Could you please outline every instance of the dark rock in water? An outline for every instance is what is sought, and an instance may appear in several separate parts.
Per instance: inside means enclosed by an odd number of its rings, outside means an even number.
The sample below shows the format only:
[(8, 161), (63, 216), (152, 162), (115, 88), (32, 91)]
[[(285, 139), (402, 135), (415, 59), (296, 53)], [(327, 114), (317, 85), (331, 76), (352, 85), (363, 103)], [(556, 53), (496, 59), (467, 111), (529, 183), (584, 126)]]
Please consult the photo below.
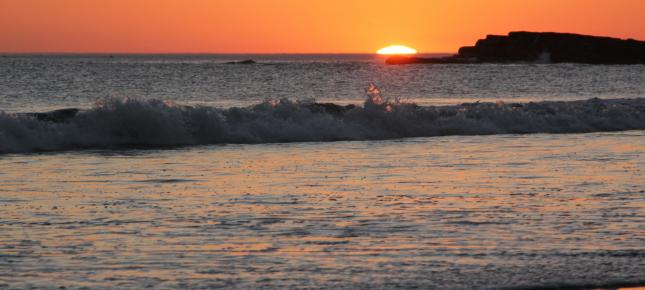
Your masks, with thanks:
[(507, 36), (489, 35), (484, 39), (478, 40), (474, 46), (461, 47), (457, 55), (442, 58), (392, 57), (386, 60), (386, 64), (438, 63), (472, 63), (505, 62), (572, 63), (603, 64), (645, 64), (645, 41), (639, 41), (632, 39), (625, 40), (616, 38), (592, 36), (567, 33), (539, 32), (510, 32)]
[(226, 64), (256, 64), (257, 62), (251, 59), (246, 59), (248, 60), (236, 61), (226, 62)]
[(75, 117), (79, 110), (75, 108), (69, 108), (67, 109), (62, 109), (49, 112), (41, 113), (33, 113), (33, 116), (37, 119), (41, 121), (47, 121), (57, 123), (62, 123), (66, 122)]

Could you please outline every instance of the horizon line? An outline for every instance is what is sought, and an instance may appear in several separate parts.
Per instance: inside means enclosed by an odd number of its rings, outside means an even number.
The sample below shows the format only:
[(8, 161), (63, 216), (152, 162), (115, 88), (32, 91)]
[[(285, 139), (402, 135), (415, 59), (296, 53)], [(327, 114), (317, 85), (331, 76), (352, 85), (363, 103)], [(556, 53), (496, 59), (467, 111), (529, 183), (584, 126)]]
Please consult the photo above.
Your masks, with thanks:
[[(22, 52), (0, 51), (0, 55), (366, 55), (370, 54), (379, 55), (375, 52), (103, 52), (81, 51), (76, 52), (60, 51), (36, 51)], [(454, 54), (457, 52), (417, 52), (417, 54)]]

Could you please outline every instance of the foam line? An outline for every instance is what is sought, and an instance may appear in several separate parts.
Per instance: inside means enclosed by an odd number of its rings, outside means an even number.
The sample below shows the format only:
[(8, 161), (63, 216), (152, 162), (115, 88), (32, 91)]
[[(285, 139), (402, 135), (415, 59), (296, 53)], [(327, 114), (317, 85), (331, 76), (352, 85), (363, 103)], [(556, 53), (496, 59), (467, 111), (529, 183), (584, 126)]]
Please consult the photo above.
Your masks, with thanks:
[(97, 103), (94, 108), (82, 111), (67, 110), (62, 113), (11, 114), (0, 112), (0, 153), (14, 153), (102, 148), (156, 147), (205, 144), (294, 142), (313, 141), (365, 140), (457, 135), (548, 133), (572, 133), (645, 129), (645, 98), (554, 102), (520, 103), (466, 103), (454, 106), (426, 107), (389, 101), (374, 102), (369, 99), (363, 106), (346, 106), (287, 100), (269, 100), (250, 107), (219, 108), (203, 106), (180, 106), (157, 100), (145, 100), (129, 98), (107, 98)]

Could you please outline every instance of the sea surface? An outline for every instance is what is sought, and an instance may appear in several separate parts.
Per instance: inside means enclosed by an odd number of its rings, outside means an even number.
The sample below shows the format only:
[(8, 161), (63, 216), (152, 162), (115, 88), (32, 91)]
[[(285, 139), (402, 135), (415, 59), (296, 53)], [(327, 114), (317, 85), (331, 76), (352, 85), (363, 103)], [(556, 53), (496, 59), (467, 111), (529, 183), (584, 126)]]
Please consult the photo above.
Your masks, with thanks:
[[(0, 289), (322, 289), (570, 289), (612, 288), (645, 285), (645, 65), (511, 64), (386, 66), (382, 57), (369, 55), (0, 55)], [(80, 109), (70, 116), (33, 114), (68, 108)], [(253, 58), (257, 64), (225, 64)]]
[[(384, 57), (371, 55), (172, 55), (160, 56), (138, 55), (79, 55), (33, 56), (8, 55), (0, 58), (0, 110), (11, 112), (38, 111), (71, 107), (90, 108), (101, 98), (114, 96), (152, 98), (172, 101), (182, 104), (197, 104), (224, 107), (253, 105), (266, 99), (288, 98), (292, 100), (314, 99), (320, 102), (361, 104), (365, 98), (365, 90), (370, 83), (374, 83), (382, 89), (384, 95), (413, 101), (421, 105), (440, 105), (479, 101), (513, 101), (576, 100), (594, 98), (626, 98), (645, 97), (645, 65), (635, 65), (527, 64), (417, 65), (389, 66), (384, 64)], [(253, 65), (231, 65), (224, 62), (252, 59), (259, 63)]]

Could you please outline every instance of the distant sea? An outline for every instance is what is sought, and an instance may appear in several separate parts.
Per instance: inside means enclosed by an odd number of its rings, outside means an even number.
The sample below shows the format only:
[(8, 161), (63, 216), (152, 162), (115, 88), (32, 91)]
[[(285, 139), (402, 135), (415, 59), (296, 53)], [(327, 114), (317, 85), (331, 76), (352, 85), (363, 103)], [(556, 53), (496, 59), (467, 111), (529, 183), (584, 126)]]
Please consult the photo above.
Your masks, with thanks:
[[(379, 55), (110, 55), (0, 55), (0, 289), (42, 288), (47, 289), (202, 289), (206, 288), (253, 289), (582, 289), (645, 285), (645, 244), (645, 65), (519, 64), (466, 64), (387, 66)], [(68, 108), (80, 109), (73, 117), (33, 114)], [(256, 64), (226, 64), (247, 59)]]
[[(512, 101), (573, 100), (593, 98), (631, 98), (645, 96), (645, 65), (607, 66), (572, 64), (543, 65), (539, 64), (420, 65), (390, 66), (384, 64), (385, 57), (369, 54), (313, 55), (276, 55), (8, 55), (0, 58), (0, 109), (11, 112), (36, 111), (70, 107), (90, 108), (100, 97), (121, 96), (162, 99), (184, 104), (204, 104), (223, 107), (252, 105), (267, 99), (314, 99), (321, 102), (362, 103), (368, 83), (373, 83), (380, 87), (384, 95), (413, 101), (423, 105), (438, 105), (477, 101)], [(247, 60), (258, 61), (256, 65), (231, 65), (224, 62)]]

